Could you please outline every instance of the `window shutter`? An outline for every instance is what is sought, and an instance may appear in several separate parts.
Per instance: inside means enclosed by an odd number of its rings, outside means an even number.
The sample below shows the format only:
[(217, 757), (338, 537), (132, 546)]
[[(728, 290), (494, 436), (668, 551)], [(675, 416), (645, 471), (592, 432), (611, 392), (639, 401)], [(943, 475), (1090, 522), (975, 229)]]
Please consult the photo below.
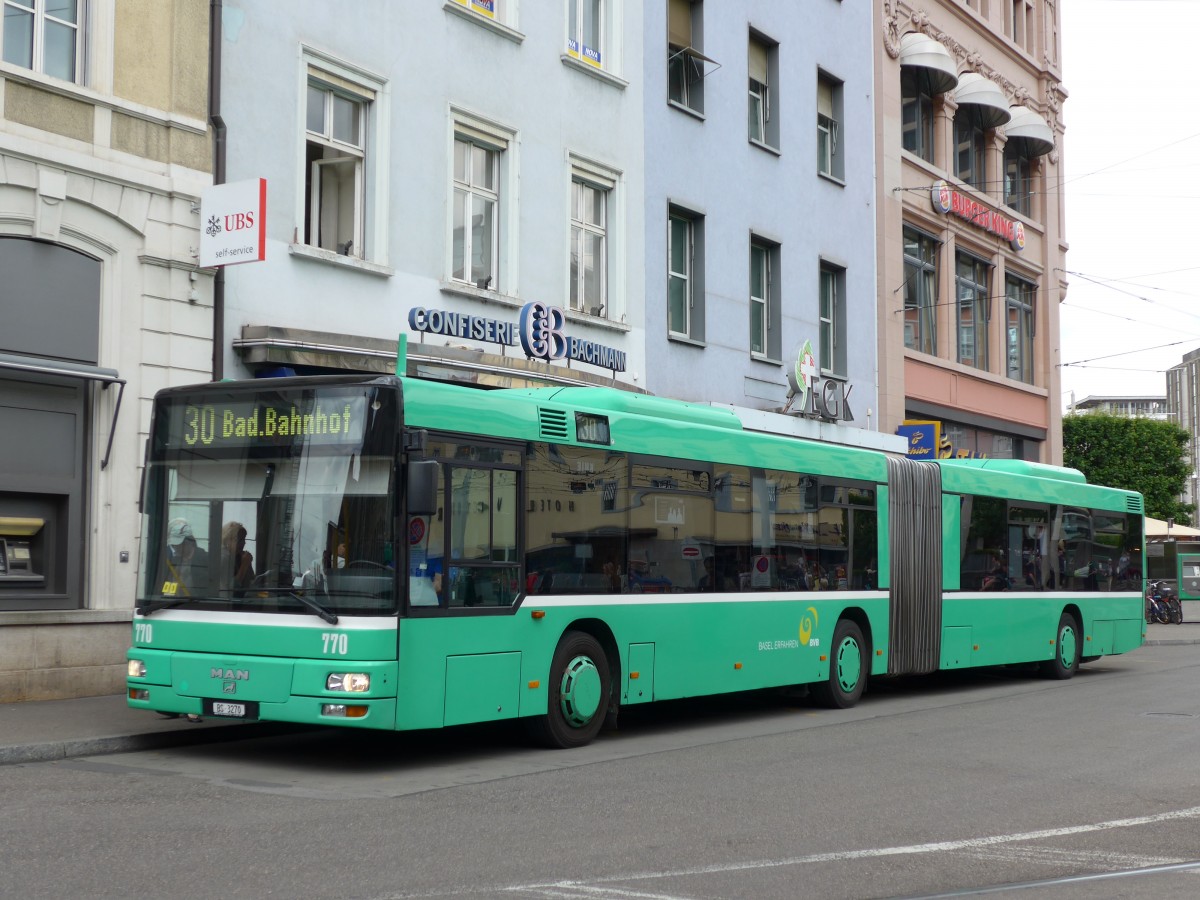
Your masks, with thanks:
[(749, 77), (763, 84), (767, 84), (768, 58), (766, 46), (757, 40), (751, 39), (749, 43)]
[(823, 78), (818, 78), (817, 107), (818, 114), (832, 120), (834, 118), (833, 111), (833, 89), (831, 84)]
[(359, 97), (369, 102), (375, 100), (375, 91), (333, 73), (308, 65), (308, 76), (310, 80), (318, 82), (347, 94)]
[(668, 32), (668, 41), (673, 47), (684, 48), (691, 47), (692, 41), (691, 0), (670, 0), (669, 9)]
[(508, 149), (508, 141), (506, 137), (495, 132), (483, 130), (461, 121), (454, 121), (454, 130), (457, 138), (491, 147), (502, 152)]

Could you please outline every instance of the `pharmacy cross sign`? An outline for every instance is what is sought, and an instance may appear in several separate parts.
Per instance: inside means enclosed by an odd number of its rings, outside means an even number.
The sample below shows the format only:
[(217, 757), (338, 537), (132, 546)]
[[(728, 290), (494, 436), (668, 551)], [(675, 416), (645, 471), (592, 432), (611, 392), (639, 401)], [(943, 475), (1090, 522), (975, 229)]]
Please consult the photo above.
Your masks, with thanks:
[(799, 400), (794, 415), (832, 422), (854, 420), (854, 415), (849, 404), (849, 398), (854, 386), (844, 379), (836, 376), (822, 377), (809, 340), (805, 340), (798, 353), (792, 371), (787, 374), (790, 388), (787, 403), (782, 412), (788, 412), (794, 401)]
[(819, 373), (809, 339), (805, 340), (795, 362), (795, 375), (797, 384), (800, 388), (800, 409), (805, 411), (808, 407), (808, 396)]

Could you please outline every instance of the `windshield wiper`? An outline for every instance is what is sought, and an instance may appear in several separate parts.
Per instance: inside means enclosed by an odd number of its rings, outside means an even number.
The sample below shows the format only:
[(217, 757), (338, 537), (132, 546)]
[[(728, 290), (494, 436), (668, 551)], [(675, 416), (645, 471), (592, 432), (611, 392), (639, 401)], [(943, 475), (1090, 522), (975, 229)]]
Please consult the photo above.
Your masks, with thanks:
[(324, 620), (331, 624), (337, 624), (338, 616), (315, 601), (289, 588), (283, 587), (259, 587), (248, 589), (252, 593), (262, 596), (283, 596), (292, 598), (307, 607)]
[(285, 595), (300, 602), (311, 610), (321, 618), (330, 624), (337, 624), (338, 620), (338, 616), (313, 600), (293, 591), (282, 591)]
[(175, 607), (193, 601), (191, 597), (166, 600), (147, 601), (135, 609), (138, 615), (147, 616), (156, 611)]

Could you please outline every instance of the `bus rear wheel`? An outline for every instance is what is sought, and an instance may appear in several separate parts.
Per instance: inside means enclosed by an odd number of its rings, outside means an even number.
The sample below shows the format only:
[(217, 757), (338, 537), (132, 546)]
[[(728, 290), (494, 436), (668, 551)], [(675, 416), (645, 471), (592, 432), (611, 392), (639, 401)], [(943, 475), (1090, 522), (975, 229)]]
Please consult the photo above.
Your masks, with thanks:
[(868, 675), (869, 649), (866, 645), (861, 629), (856, 623), (848, 619), (841, 619), (835, 629), (832, 644), (829, 675), (826, 681), (814, 684), (811, 688), (814, 699), (819, 705), (829, 708), (851, 708), (858, 702), (864, 690)]
[(1041, 670), (1046, 677), (1062, 680), (1070, 679), (1079, 668), (1081, 653), (1080, 627), (1073, 613), (1064, 611), (1060, 617), (1053, 659), (1042, 663)]
[(549, 747), (569, 749), (585, 745), (593, 740), (603, 725), (608, 709), (611, 693), (610, 669), (604, 650), (592, 635), (578, 631), (570, 631), (564, 635), (555, 651), (550, 670), (547, 713), (530, 720), (531, 735), (539, 742)]

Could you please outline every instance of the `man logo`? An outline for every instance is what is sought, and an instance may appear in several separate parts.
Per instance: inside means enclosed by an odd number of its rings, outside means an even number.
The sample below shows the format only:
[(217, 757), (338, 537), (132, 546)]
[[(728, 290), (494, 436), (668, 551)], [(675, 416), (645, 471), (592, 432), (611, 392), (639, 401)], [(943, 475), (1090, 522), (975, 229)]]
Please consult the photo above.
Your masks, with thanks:
[(236, 670), (229, 668), (213, 667), (210, 671), (210, 678), (231, 681), (244, 681), (249, 680), (250, 674), (248, 670)]

